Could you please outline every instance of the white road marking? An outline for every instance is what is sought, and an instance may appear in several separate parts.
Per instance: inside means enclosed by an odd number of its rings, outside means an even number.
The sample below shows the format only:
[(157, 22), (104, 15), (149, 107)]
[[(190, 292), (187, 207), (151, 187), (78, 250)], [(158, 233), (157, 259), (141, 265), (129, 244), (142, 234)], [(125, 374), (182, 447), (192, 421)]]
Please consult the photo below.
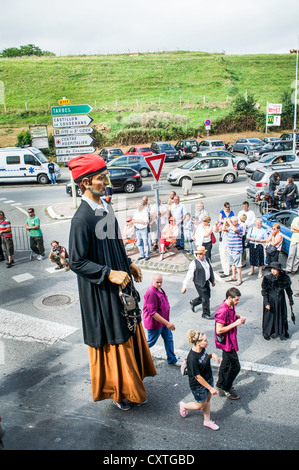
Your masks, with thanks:
[[(250, 362), (244, 361), (240, 361), (241, 369), (244, 370), (269, 374), (286, 376), (299, 377), (299, 370), (289, 368), (285, 368)], [(155, 345), (150, 349), (152, 356), (158, 359), (166, 359), (166, 353), (164, 347)], [(181, 349), (175, 349), (175, 353), (179, 361), (181, 361), (186, 358), (189, 352)], [(213, 364), (213, 367), (220, 367), (216, 364)]]
[(34, 275), (33, 277), (30, 273), (26, 273), (18, 275), (12, 277), (12, 279), (16, 281), (18, 283), (19, 283), (29, 280), (34, 279)]
[(0, 308), (0, 337), (7, 339), (11, 339), (19, 341), (43, 343), (43, 344), (52, 345), (58, 341), (63, 339), (75, 332), (77, 328), (72, 327), (62, 324), (32, 317), (27, 315), (21, 314), (6, 310)]

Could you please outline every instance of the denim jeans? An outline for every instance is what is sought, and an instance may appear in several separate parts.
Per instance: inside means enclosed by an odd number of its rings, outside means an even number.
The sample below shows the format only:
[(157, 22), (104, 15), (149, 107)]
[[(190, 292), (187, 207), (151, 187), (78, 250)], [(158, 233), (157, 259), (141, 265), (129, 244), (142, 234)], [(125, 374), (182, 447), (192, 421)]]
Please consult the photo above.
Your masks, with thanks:
[(56, 174), (54, 173), (49, 173), (50, 179), (52, 184), (56, 184)]
[(173, 336), (172, 332), (165, 326), (163, 327), (158, 329), (154, 329), (148, 330), (148, 336), (147, 340), (149, 348), (150, 348), (155, 345), (155, 344), (160, 336), (161, 335), (163, 339), (166, 352), (167, 356), (167, 360), (168, 364), (174, 364), (177, 362), (177, 358), (174, 353), (174, 349)]
[(137, 244), (140, 254), (140, 256), (144, 258), (145, 257), (149, 258), (150, 256), (150, 249), (148, 235), (148, 228), (146, 227), (143, 229), (136, 229), (137, 240)]

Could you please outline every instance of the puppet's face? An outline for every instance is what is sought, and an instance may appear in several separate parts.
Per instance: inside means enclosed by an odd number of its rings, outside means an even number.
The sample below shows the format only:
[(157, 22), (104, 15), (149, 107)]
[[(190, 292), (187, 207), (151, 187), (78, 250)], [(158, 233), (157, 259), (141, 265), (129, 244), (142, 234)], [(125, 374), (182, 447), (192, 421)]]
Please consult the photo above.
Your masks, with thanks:
[(95, 196), (98, 197), (104, 196), (106, 191), (106, 187), (109, 183), (109, 181), (107, 177), (107, 170), (104, 171), (92, 177), (92, 180), (91, 185), (89, 185), (87, 189)]

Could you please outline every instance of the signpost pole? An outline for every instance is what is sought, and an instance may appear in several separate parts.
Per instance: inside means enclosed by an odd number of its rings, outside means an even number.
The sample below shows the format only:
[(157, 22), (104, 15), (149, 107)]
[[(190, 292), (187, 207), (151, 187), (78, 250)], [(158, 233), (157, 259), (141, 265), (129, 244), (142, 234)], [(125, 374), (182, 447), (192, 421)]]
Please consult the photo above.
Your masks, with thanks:
[(268, 107), (269, 109), (268, 105), (268, 101), (267, 100), (267, 105), (266, 120), (266, 127), (265, 132), (267, 135), (268, 123)]
[(155, 193), (157, 208), (157, 231), (158, 243), (159, 255), (160, 253), (160, 222), (159, 205), (159, 189), (157, 189), (156, 188)]
[(296, 134), (297, 116), (297, 91), (298, 73), (298, 57), (299, 39), (298, 42), (296, 57), (296, 72), (295, 89), (295, 93), (294, 112), (294, 116), (293, 141), (293, 151), (295, 154), (296, 150), (296, 146), (297, 142), (296, 140), (297, 132)]

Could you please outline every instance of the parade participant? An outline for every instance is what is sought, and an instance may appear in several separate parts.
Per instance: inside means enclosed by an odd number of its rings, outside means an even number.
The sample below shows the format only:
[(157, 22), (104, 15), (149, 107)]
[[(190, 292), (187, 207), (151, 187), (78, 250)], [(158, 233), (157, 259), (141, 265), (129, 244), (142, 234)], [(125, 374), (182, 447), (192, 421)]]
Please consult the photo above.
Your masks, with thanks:
[(69, 243), (69, 262), (71, 270), (77, 274), (82, 319), (84, 342), (88, 345), (92, 392), (94, 401), (109, 399), (121, 410), (130, 410), (131, 402), (141, 404), (147, 399), (143, 379), (147, 376), (155, 376), (156, 370), (146, 340), (141, 321), (141, 314), (138, 304), (138, 294), (135, 290), (131, 275), (137, 282), (142, 280), (141, 270), (130, 261), (126, 254), (118, 224), (111, 206), (105, 200), (105, 188), (108, 183), (106, 165), (103, 159), (94, 153), (76, 157), (69, 161), (69, 168), (72, 172), (73, 179), (84, 193), (80, 205), (72, 219)]
[(69, 271), (69, 259), (68, 261), (69, 256), (67, 251), (65, 247), (60, 245), (58, 241), (54, 240), (51, 243), (51, 250), (49, 256), (50, 261), (56, 264), (57, 264), (56, 270), (64, 269), (62, 268), (65, 267), (65, 271)]
[(278, 262), (279, 257), (279, 253), (281, 252), (282, 247), (283, 237), (280, 231), (280, 224), (278, 223), (274, 223), (272, 227), (272, 230), (269, 237), (266, 240), (266, 265), (268, 266), (274, 262)]
[(291, 224), (291, 230), (293, 233), (291, 238), (291, 242), (289, 248), (288, 259), (287, 257), (286, 271), (287, 275), (289, 273), (294, 274), (297, 272), (299, 265), (299, 216), (298, 216), (293, 219), (293, 220)]
[(174, 352), (173, 334), (172, 333), (175, 329), (175, 325), (169, 321), (170, 317), (170, 305), (166, 293), (162, 288), (163, 276), (159, 273), (154, 273), (152, 280), (152, 284), (146, 292), (144, 297), (143, 308), (143, 322), (144, 326), (148, 331), (148, 336), (147, 340), (149, 348), (155, 345), (159, 337), (162, 336), (167, 357), (167, 363), (171, 365), (177, 364), (178, 360)]
[(216, 348), (222, 349), (222, 359), (219, 370), (218, 380), (216, 385), (219, 390), (221, 396), (225, 396), (230, 399), (239, 399), (238, 395), (232, 387), (234, 381), (240, 370), (240, 365), (238, 357), (237, 326), (244, 324), (246, 320), (246, 318), (242, 316), (236, 315), (235, 307), (237, 306), (240, 300), (241, 292), (236, 288), (234, 287), (227, 290), (226, 294), (226, 298), (218, 308), (215, 313), (215, 340)]
[(215, 233), (219, 232), (221, 236), (219, 236), (219, 253), (222, 270), (220, 271), (219, 272), (221, 278), (224, 278), (229, 276), (230, 272), (230, 265), (228, 255), (228, 223), (226, 219), (223, 220), (225, 221), (221, 224), (215, 224)]
[(287, 314), (287, 308), (285, 296), (285, 291), (288, 297), (290, 306), (294, 305), (293, 298), (293, 292), (291, 288), (291, 281), (289, 276), (281, 269), (281, 263), (273, 262), (270, 266), (271, 270), (270, 274), (264, 276), (262, 283), (263, 308), (262, 331), (264, 339), (268, 340), (280, 336), (281, 338), (289, 338)]
[(259, 268), (259, 272), (258, 277), (262, 279), (262, 271), (264, 264), (264, 245), (266, 241), (267, 237), (267, 232), (262, 226), (262, 219), (257, 218), (255, 223), (255, 227), (251, 227), (248, 232), (246, 237), (249, 242), (250, 263), (251, 269), (248, 275), (250, 276), (254, 274), (254, 268), (257, 267)]
[[(232, 277), (226, 282), (230, 282), (237, 281), (236, 285), (242, 285), (242, 261), (243, 245), (242, 241), (243, 233), (242, 227), (238, 223), (238, 219), (235, 215), (230, 219), (226, 219), (228, 224), (228, 254), (230, 266), (232, 267)], [(239, 275), (237, 280), (236, 275)]]
[[(4, 249), (6, 253), (8, 262), (7, 263), (7, 268), (11, 268), (13, 266), (14, 262), (13, 258), (14, 252), (14, 246), (11, 228), (11, 223), (8, 219), (7, 220), (3, 211), (0, 211), (0, 245), (3, 245)], [(2, 246), (1, 249), (2, 251)]]
[(184, 403), (182, 400), (179, 404), (181, 417), (186, 417), (188, 413), (188, 410), (203, 410), (204, 420), (203, 425), (212, 429), (218, 431), (219, 427), (215, 422), (210, 420), (210, 403), (212, 395), (218, 394), (217, 390), (214, 387), (214, 383), (210, 361), (212, 359), (219, 363), (220, 361), (219, 357), (214, 353), (208, 354), (206, 350), (208, 343), (207, 337), (204, 333), (193, 330), (189, 330), (187, 336), (187, 341), (193, 345), (187, 357), (187, 370), (190, 388), (196, 402), (192, 402)]
[(44, 244), (43, 235), (42, 231), (40, 227), (40, 220), (35, 214), (34, 208), (29, 208), (28, 213), (29, 217), (27, 219), (25, 223), (26, 228), (29, 233), (30, 245), (31, 250), (37, 255), (37, 260), (41, 261), (45, 259), (45, 251)]
[(210, 297), (211, 295), (210, 282), (214, 288), (215, 284), (215, 280), (213, 271), (212, 266), (210, 260), (206, 256), (207, 251), (204, 246), (200, 246), (193, 252), (196, 254), (196, 258), (190, 263), (188, 271), (186, 276), (183, 282), (183, 286), (181, 291), (183, 294), (186, 292), (186, 288), (189, 282), (193, 280), (196, 289), (198, 293), (198, 297), (190, 301), (191, 309), (194, 313), (195, 306), (202, 304), (202, 317), (206, 319), (212, 319), (210, 312)]

